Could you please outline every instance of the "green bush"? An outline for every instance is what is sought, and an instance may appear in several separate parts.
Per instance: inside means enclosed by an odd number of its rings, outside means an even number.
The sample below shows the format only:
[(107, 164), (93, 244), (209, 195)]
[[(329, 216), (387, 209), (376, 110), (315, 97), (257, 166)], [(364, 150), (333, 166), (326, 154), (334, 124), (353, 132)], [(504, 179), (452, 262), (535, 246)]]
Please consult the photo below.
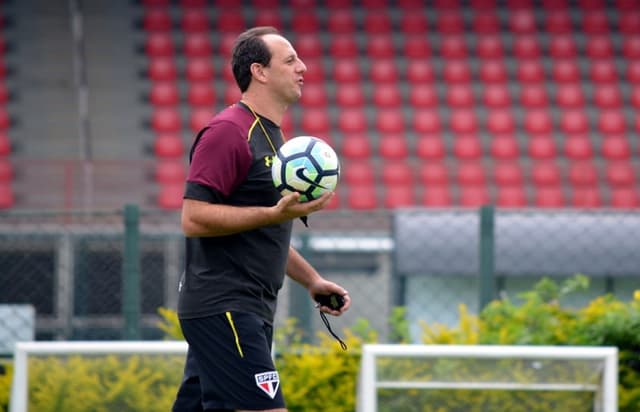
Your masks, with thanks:
[(7, 411), (9, 404), (9, 397), (12, 379), (12, 366), (11, 362), (2, 360), (4, 361), (0, 361), (0, 411)]

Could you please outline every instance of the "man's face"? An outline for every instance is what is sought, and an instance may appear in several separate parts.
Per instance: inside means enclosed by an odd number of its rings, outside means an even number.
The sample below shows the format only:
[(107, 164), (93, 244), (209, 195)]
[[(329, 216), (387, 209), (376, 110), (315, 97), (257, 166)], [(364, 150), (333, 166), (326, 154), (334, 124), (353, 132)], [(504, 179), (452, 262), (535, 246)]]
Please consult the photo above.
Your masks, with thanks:
[(272, 57), (269, 66), (265, 67), (264, 70), (268, 77), (267, 85), (272, 94), (287, 104), (293, 103), (299, 99), (302, 93), (303, 75), (306, 70), (306, 66), (300, 59), (289, 41), (279, 35), (271, 34), (267, 34), (263, 39), (271, 51)]

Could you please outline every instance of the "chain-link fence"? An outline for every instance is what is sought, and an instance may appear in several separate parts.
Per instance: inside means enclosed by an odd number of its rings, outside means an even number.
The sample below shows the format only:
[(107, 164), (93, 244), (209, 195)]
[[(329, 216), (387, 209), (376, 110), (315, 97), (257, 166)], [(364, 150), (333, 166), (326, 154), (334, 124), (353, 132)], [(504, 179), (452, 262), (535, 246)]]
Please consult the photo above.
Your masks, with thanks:
[[(580, 304), (600, 294), (609, 292), (630, 299), (640, 280), (640, 255), (636, 250), (640, 240), (640, 212), (507, 210), (403, 210), (368, 213), (325, 212), (311, 217), (309, 230), (297, 221), (294, 231), (294, 243), (324, 276), (348, 288), (354, 304), (345, 316), (331, 321), (337, 332), (363, 318), (379, 331), (381, 340), (387, 339), (389, 317), (394, 306), (406, 306), (414, 339), (419, 340), (418, 319), (451, 324), (457, 321), (459, 303), (464, 303), (474, 312), (492, 298), (529, 289), (543, 276), (565, 276), (582, 273), (591, 277), (593, 285), (588, 292), (574, 298), (572, 303)], [(157, 325), (159, 307), (176, 308), (177, 282), (183, 266), (183, 243), (177, 211), (140, 210), (133, 205), (116, 210), (89, 212), (3, 212), (0, 217), (0, 305), (11, 304), (31, 305), (35, 310), (35, 336), (39, 339), (154, 339), (163, 336)], [(310, 336), (324, 328), (306, 291), (288, 280), (281, 293), (277, 323), (294, 316)], [(8, 331), (8, 323), (0, 320), (0, 330)], [(24, 329), (33, 329), (34, 325), (25, 320)]]

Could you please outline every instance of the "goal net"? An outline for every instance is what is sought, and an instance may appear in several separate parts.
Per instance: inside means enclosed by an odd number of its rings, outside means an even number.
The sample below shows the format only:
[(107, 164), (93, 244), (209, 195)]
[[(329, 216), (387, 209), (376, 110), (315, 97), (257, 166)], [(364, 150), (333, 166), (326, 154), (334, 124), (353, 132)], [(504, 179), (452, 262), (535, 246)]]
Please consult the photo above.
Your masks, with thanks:
[[(54, 342), (16, 342), (14, 353), (14, 373), (9, 412), (22, 412), (51, 409), (55, 403), (59, 410), (122, 410), (122, 406), (116, 409), (116, 405), (129, 405), (133, 410), (158, 411), (169, 410), (182, 376), (187, 345), (184, 341), (73, 341), (58, 341)], [(141, 409), (132, 407), (136, 402), (141, 405)]]
[(542, 412), (561, 410), (568, 411), (617, 412), (618, 350), (614, 347), (521, 346), (477, 345), (390, 345), (374, 344), (363, 347), (357, 399), (357, 412), (479, 411)]

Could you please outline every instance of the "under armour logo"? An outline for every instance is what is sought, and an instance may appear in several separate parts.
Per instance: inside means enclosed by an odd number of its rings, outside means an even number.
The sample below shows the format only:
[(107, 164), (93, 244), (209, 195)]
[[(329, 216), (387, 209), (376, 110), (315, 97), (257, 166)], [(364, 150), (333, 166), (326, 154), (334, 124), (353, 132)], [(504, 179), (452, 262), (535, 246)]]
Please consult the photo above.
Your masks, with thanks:
[(273, 156), (267, 155), (265, 156), (264, 157), (264, 162), (266, 167), (269, 168), (272, 166), (273, 162)]

